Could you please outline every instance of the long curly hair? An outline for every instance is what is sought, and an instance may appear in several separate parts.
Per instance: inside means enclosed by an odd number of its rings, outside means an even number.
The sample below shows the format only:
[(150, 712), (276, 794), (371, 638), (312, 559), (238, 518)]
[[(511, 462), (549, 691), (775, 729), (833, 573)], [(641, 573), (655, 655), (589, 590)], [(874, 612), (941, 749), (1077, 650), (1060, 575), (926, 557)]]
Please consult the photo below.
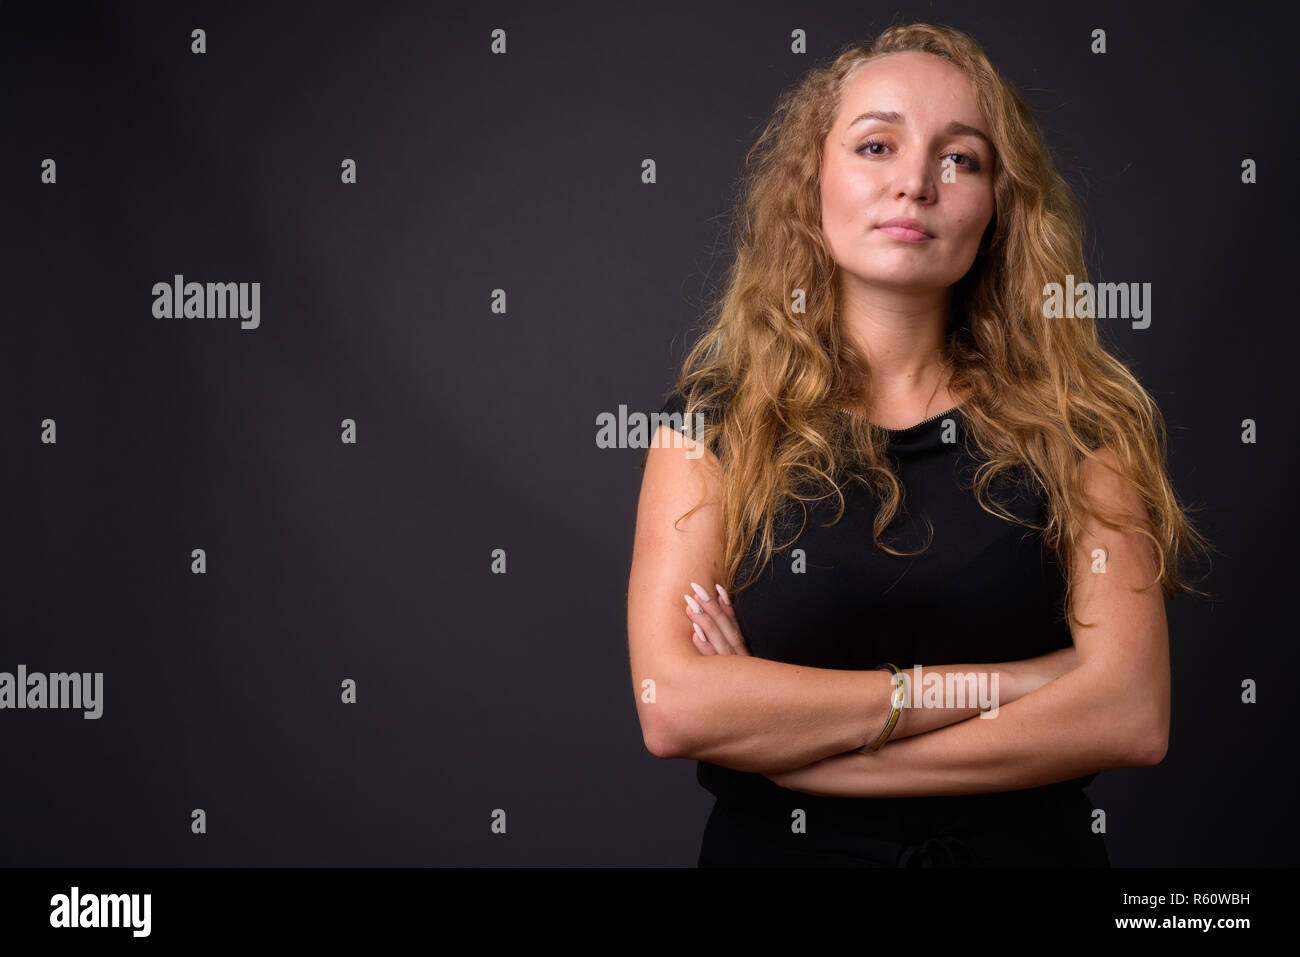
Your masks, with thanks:
[[(1181, 552), (1208, 544), (1188, 520), (1166, 474), (1165, 422), (1156, 404), (1129, 370), (1101, 345), (1095, 319), (1050, 320), (1043, 317), (1044, 286), (1070, 274), (1086, 282), (1080, 203), (1056, 169), (1027, 104), (970, 37), (945, 25), (903, 24), (886, 28), (871, 45), (850, 45), (785, 91), (747, 157), (731, 225), (736, 253), (720, 297), (709, 308), (704, 330), (684, 361), (673, 387), (685, 397), (687, 421), (703, 410), (705, 427), (696, 437), (715, 452), (722, 468), (726, 586), (740, 591), (754, 582), (775, 551), (782, 503), (806, 504), (835, 495), (845, 505), (839, 482), (846, 477), (868, 484), (880, 504), (873, 523), (873, 544), (894, 555), (914, 555), (930, 546), (904, 552), (883, 540), (904, 495), (886, 454), (887, 433), (862, 416), (843, 413), (848, 403), (871, 403), (870, 367), (841, 327), (837, 268), (821, 224), (820, 177), (823, 145), (839, 109), (844, 83), (863, 63), (886, 54), (915, 50), (941, 57), (963, 70), (972, 83), (996, 152), (993, 175), (995, 211), (970, 271), (954, 287), (943, 358), (982, 460), (972, 487), (986, 512), (1037, 530), (1067, 572), (1063, 608), (1070, 609), (1070, 556), (1088, 512), (1081, 465), (1107, 446), (1147, 507), (1145, 521), (1126, 521), (1124, 516), (1096, 516), (1106, 527), (1136, 529), (1151, 540), (1159, 559), (1157, 580), (1170, 598), (1182, 591), (1205, 595), (1182, 579), (1178, 566)], [(1044, 526), (1025, 522), (990, 500), (990, 485), (1002, 474), (1029, 475), (1046, 504)], [(806, 312), (792, 311), (793, 291), (803, 289)], [(752, 575), (738, 583), (739, 572), (753, 554)]]

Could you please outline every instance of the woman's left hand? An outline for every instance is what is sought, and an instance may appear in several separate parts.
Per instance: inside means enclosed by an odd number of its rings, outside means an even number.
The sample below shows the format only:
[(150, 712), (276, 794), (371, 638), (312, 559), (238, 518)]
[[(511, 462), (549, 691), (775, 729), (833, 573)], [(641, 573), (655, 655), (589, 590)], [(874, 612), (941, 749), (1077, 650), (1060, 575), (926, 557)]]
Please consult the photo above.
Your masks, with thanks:
[(720, 584), (714, 586), (715, 592), (711, 593), (695, 582), (690, 582), (694, 595), (685, 594), (686, 605), (685, 612), (696, 630), (693, 639), (696, 649), (703, 655), (726, 654), (750, 656), (740, 631), (729, 596)]

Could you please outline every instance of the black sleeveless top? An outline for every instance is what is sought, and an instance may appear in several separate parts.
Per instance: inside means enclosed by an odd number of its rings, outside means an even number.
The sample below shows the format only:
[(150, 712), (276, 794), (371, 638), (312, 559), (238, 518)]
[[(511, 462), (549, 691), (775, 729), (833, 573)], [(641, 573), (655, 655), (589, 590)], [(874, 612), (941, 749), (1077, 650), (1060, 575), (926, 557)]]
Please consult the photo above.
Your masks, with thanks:
[[(732, 595), (735, 615), (751, 655), (781, 662), (828, 669), (865, 670), (888, 661), (901, 667), (996, 663), (1037, 656), (1073, 644), (1063, 607), (1065, 580), (1061, 568), (1037, 532), (986, 512), (969, 489), (979, 460), (977, 447), (967, 442), (966, 421), (959, 406), (909, 428), (888, 431), (887, 449), (904, 491), (897, 516), (882, 537), (899, 551), (921, 547), (933, 526), (929, 548), (914, 557), (896, 557), (874, 546), (871, 528), (876, 509), (874, 494), (862, 482), (842, 482), (846, 510), (835, 525), (838, 496), (807, 504), (807, 518), (799, 503), (783, 507), (776, 551), (754, 584)], [(836, 819), (896, 818), (906, 809), (954, 810), (986, 795), (950, 795), (913, 798), (848, 798), (799, 794), (798, 805), (834, 809)], [(696, 778), (710, 793), (732, 804), (789, 806), (792, 793), (759, 773), (741, 772), (700, 760)], [(1014, 480), (1001, 476), (991, 489), (994, 500), (1010, 513), (1041, 525), (1045, 505), (1021, 471)], [(1020, 797), (1087, 786), (1097, 775), (1019, 791)], [(675, 391), (660, 410), (680, 429), (684, 398)], [(747, 580), (757, 559), (757, 542), (752, 540), (738, 580)]]

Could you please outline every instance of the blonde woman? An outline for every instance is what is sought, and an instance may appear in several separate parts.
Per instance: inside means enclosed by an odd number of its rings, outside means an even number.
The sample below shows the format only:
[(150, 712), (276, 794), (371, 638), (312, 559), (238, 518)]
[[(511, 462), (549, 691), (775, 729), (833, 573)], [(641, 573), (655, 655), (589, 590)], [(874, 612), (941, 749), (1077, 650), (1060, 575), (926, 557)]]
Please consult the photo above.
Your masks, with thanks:
[(751, 154), (731, 276), (709, 325), (686, 359), (645, 460), (628, 594), (629, 658), (644, 742), (656, 756), (697, 760), (697, 780), (716, 797), (697, 861), (701, 865), (995, 866), (1109, 866), (1104, 840), (1083, 787), (1106, 769), (1155, 765), (1166, 753), (1171, 713), (1166, 597), (1192, 589), (1178, 571), (1181, 552), (1204, 545), (1175, 496), (1165, 469), (1163, 415), (1132, 374), (1101, 346), (1094, 320), (1044, 318), (1044, 286), (1086, 279), (1078, 204), (1051, 161), (1025, 103), (968, 36), (943, 26), (895, 25), (868, 46), (850, 48), (786, 93)]

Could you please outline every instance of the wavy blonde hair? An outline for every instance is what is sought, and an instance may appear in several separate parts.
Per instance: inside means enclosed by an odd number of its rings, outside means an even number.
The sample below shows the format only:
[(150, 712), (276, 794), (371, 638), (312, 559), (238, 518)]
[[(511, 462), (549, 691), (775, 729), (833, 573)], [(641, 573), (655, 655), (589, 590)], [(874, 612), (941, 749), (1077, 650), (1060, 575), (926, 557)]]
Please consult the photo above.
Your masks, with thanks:
[[(1146, 521), (1129, 522), (1122, 516), (1096, 516), (1108, 528), (1136, 529), (1150, 539), (1159, 558), (1158, 579), (1168, 596), (1197, 591), (1179, 575), (1179, 553), (1207, 544), (1189, 522), (1166, 474), (1165, 422), (1156, 404), (1126, 367), (1103, 348), (1094, 319), (1044, 320), (1043, 287), (1070, 274), (1086, 282), (1079, 201), (1055, 168), (1026, 103), (969, 36), (943, 25), (903, 24), (886, 28), (871, 45), (851, 45), (786, 91), (749, 154), (732, 228), (737, 252), (721, 297), (710, 307), (708, 325), (688, 355), (673, 387), (687, 398), (686, 415), (704, 410), (706, 426), (696, 437), (714, 450), (722, 466), (726, 585), (730, 590), (748, 587), (772, 558), (782, 502), (806, 504), (835, 494), (845, 506), (837, 475), (866, 482), (881, 502), (873, 523), (873, 544), (894, 555), (915, 555), (926, 548), (903, 552), (881, 540), (900, 506), (902, 488), (885, 455), (886, 433), (863, 417), (843, 414), (841, 405), (871, 401), (871, 370), (839, 324), (838, 269), (821, 227), (820, 160), (847, 79), (863, 63), (886, 54), (920, 50), (958, 66), (971, 80), (995, 148), (993, 176), (995, 211), (970, 272), (954, 286), (943, 357), (982, 459), (973, 484), (980, 506), (992, 514), (1039, 531), (1066, 571), (1064, 609), (1070, 609), (1070, 555), (1089, 510), (1081, 465), (1108, 446), (1146, 506)], [(1047, 523), (1034, 526), (989, 503), (989, 486), (1001, 473), (1023, 468), (1046, 501)], [(789, 300), (793, 289), (806, 290), (806, 313), (792, 314)], [(753, 575), (738, 585), (738, 574), (757, 542)]]

